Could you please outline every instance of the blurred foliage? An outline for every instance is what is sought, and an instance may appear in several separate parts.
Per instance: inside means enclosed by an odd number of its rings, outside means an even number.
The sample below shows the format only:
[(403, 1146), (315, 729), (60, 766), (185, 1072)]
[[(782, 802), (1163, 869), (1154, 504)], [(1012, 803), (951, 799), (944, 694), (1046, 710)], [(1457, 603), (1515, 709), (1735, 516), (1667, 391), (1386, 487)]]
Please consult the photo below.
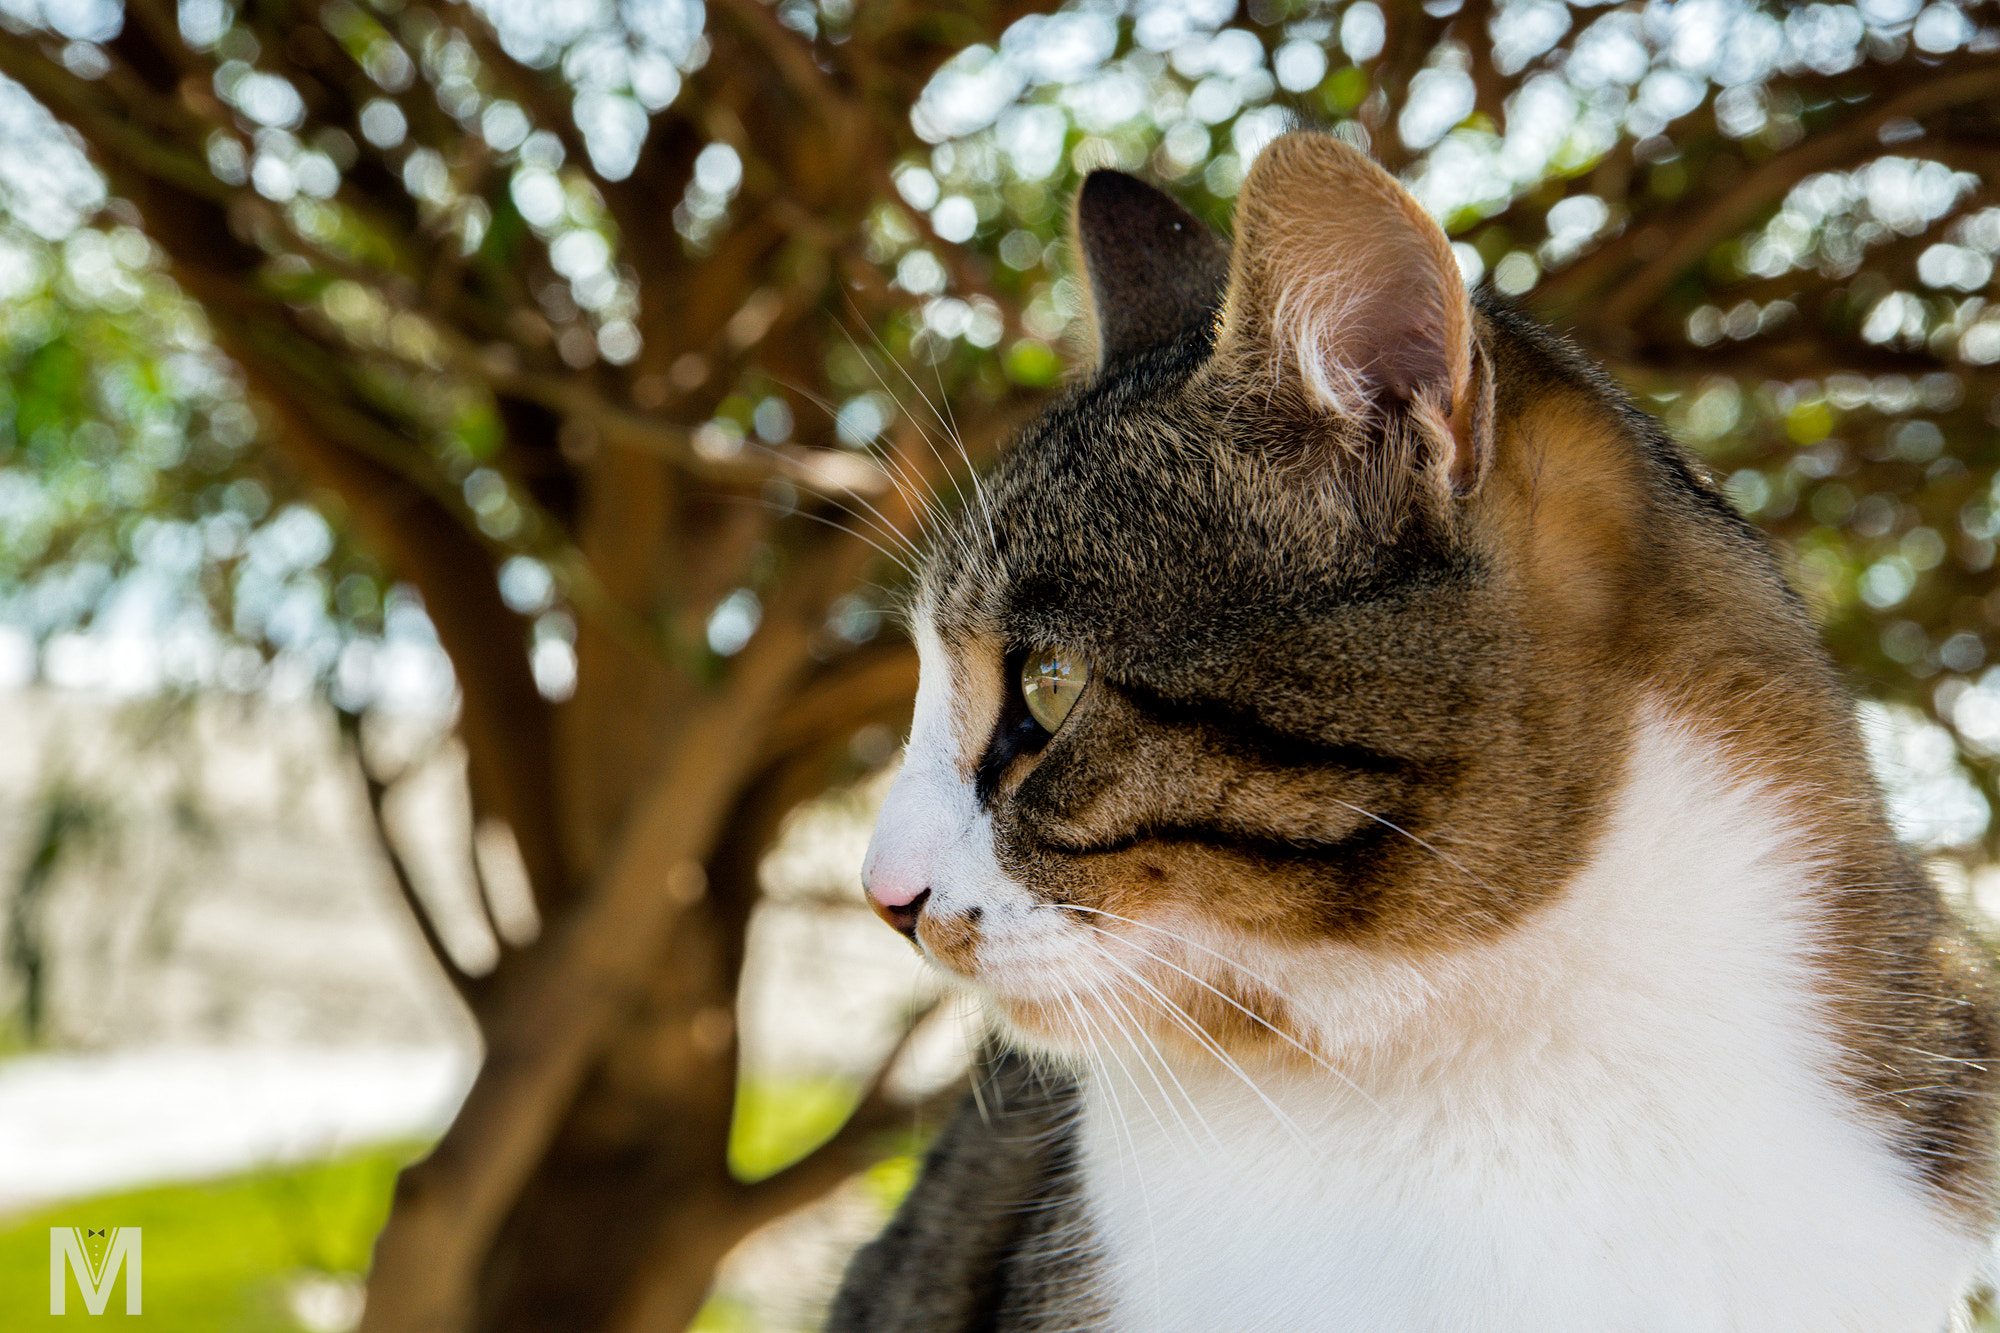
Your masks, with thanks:
[(8, 1030), (15, 1041), (31, 1046), (47, 1038), (50, 953), (46, 925), (48, 893), (60, 865), (92, 850), (103, 841), (116, 816), (104, 800), (59, 777), (41, 792), (31, 817), (27, 854), (6, 902), (5, 955), (11, 976), (20, 986), (18, 1013)]
[(793, 1162), (834, 1133), (852, 1111), (861, 1091), (849, 1080), (829, 1076), (791, 1077), (748, 1080), (737, 1095), (730, 1147), (730, 1167), (740, 1178), (753, 1180), (765, 1177)]
[[(768, 281), (728, 320), (719, 344), (659, 363), (642, 355), (663, 301), (635, 244), (709, 257), (770, 214), (781, 175), (724, 105), (678, 153), (686, 170), (641, 239), (616, 192), (643, 176), (712, 46), (699, 5), (437, 8), (327, 4), (314, 26), (275, 45), (261, 8), (188, 0), (176, 31), (210, 76), (213, 128), (178, 149), (207, 176), (263, 259), (255, 281), (351, 357), (365, 400), (418, 424), (426, 482), (501, 554), (509, 603), (534, 618), (537, 680), (557, 698), (573, 686), (574, 605), (592, 573), (562, 537), (573, 486), (508, 438), (509, 394), (562, 411), (572, 458), (647, 412), (680, 419), (697, 460), (772, 462), (765, 501), (793, 505), (800, 471), (775, 465), (785, 451), (880, 447), (903, 411), (936, 430), (951, 404), (1054, 383), (1077, 298), (1060, 235), (1065, 201), (1085, 169), (1109, 164), (1153, 174), (1219, 225), (1254, 149), (1289, 121), (1329, 126), (1395, 166), (1450, 228), (1468, 271), (1570, 328), (1714, 460), (1739, 503), (1796, 551), (1798, 578), (1862, 689), (1943, 724), (1988, 799), (2000, 750), (2000, 683), (1985, 675), (1995, 648), (2000, 311), (1990, 303), (2000, 231), (1990, 5), (1877, 0), (1855, 5), (1471, 3), (1088, 3), (1018, 20), (946, 62), (910, 108), (919, 148), (893, 161), (857, 236), (832, 239), (842, 282), (799, 247), (767, 249)], [(52, 679), (124, 687), (332, 688), (353, 706), (393, 691), (434, 705), (446, 687), (417, 599), (299, 505), (298, 479), (260, 448), (240, 382), (158, 248), (40, 108), (10, 86), (4, 114), (16, 130), (0, 213), (0, 621), (24, 631)], [(725, 22), (809, 49), (833, 79), (866, 81), (872, 18), (848, 0), (723, 6)], [(125, 18), (113, 4), (39, 8), (17, 0), (0, 19), (80, 80), (104, 80)], [(759, 345), (802, 299), (844, 330), (822, 366), (786, 365)], [(1963, 793), (1909, 829), (1934, 845), (1969, 844), (1988, 821)], [(755, 573), (748, 597), (709, 608), (709, 647), (724, 656), (756, 622)], [(872, 634), (880, 598), (862, 589), (834, 630)], [(855, 305), (882, 274), (900, 303)], [(839, 504), (821, 500), (805, 516), (842, 522)]]
[(123, 206), (111, 201), (91, 226), (77, 222), (55, 238), (36, 233), (33, 218), (0, 215), (0, 498), (0, 617), (36, 652), (36, 661), (8, 664), (66, 684), (128, 692), (220, 686), (240, 691), (274, 684), (295, 694), (327, 680), (342, 639), (381, 636), (383, 596), (374, 564), (346, 545), (337, 549), (322, 518), (298, 502), (296, 482), (253, 445), (258, 428), (233, 367), (212, 347), (202, 315), (163, 275), (161, 257)]

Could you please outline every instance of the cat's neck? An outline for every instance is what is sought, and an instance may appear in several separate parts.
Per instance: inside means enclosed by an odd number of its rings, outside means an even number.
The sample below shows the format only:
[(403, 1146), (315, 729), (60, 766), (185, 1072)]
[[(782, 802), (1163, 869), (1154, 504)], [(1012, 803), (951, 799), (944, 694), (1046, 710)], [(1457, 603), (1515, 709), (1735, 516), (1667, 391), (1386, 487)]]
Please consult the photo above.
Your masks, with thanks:
[[(1099, 1052), (1084, 1078), (1084, 1185), (1127, 1328), (1316, 1327), (1314, 1311), (1341, 1309), (1344, 1329), (1653, 1327), (1646, 1312), (1678, 1308), (1687, 1327), (1715, 1327), (1783, 1298), (1760, 1328), (1937, 1329), (1945, 1312), (1921, 1306), (1969, 1270), (1977, 1244), (1911, 1185), (1908, 1171), (1840, 1089), (1841, 1046), (1824, 1021), (1825, 981), (1814, 963), (1822, 897), (1810, 835), (1781, 790), (1748, 778), (1701, 736), (1655, 712), (1637, 730), (1625, 783), (1592, 861), (1550, 904), (1497, 939), (1444, 956), (1387, 958), (1331, 946), (1253, 959), (1292, 1007), (1301, 1036), (1328, 1056), (1324, 1068), (1294, 1058), (1230, 1067), (1143, 1044)], [(1908, 1251), (1907, 1288), (1856, 1290), (1845, 1255)], [(1824, 1303), (1799, 1306), (1800, 1274), (1814, 1274)]]

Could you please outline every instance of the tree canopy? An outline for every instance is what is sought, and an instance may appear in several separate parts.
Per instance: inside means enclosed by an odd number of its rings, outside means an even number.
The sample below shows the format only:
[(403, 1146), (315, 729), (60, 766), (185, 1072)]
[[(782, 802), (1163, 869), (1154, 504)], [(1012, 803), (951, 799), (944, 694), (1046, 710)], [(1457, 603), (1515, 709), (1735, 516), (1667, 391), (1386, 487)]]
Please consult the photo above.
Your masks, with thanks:
[(1397, 171), (1448, 229), (1467, 274), (1564, 329), (1709, 458), (1742, 508), (1782, 541), (1837, 657), (1942, 773), (1905, 827), (1934, 848), (1991, 847), (2000, 767), (2000, 641), (1994, 633), (2000, 414), (2000, 19), (1991, 3), (1457, 0), (858, 3), (854, 0), (483, 0), (11, 2), (0, 8), (0, 394), (0, 617), (52, 680), (200, 689), (321, 691), (351, 713), (454, 693), (476, 818), (512, 833), (545, 928), (475, 977), (438, 952), (485, 1034), (489, 1059), (457, 1124), (406, 1180), (378, 1251), (367, 1328), (680, 1328), (734, 1239), (841, 1178), (910, 1110), (878, 1081), (830, 1144), (762, 1182), (733, 1180), (725, 1162), (736, 1058), (729, 1022), (761, 850), (797, 802), (882, 760), (854, 739), (907, 709), (914, 660), (887, 615), (926, 514), (1060, 382), (1078, 293), (1061, 232), (1081, 174), (1109, 164), (1155, 178), (1220, 227), (1256, 149), (1290, 122), (1327, 126)]

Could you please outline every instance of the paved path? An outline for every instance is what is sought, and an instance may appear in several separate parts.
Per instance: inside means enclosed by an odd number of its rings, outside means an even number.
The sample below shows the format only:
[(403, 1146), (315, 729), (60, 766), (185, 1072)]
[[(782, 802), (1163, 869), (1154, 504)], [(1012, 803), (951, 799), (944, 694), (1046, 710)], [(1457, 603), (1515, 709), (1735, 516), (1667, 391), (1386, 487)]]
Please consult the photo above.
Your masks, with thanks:
[(0, 1211), (13, 1212), (39, 1203), (175, 1180), (203, 1178), (270, 1164), (318, 1158), (365, 1143), (440, 1132), (463, 1095), (472, 1070), (464, 1055), (444, 1046), (262, 1047), (185, 1047), (132, 1050), (102, 1055), (60, 1054), (22, 1056), (0, 1064)]

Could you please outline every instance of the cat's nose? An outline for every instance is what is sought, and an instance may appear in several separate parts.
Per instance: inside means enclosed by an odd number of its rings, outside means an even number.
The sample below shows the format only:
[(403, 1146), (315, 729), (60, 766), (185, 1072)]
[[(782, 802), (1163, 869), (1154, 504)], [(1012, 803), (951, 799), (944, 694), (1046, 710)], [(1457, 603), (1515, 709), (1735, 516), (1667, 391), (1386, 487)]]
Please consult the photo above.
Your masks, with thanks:
[(913, 881), (905, 882), (894, 876), (877, 873), (864, 874), (864, 884), (870, 904), (878, 916), (896, 930), (913, 939), (925, 903), (930, 896), (930, 889)]
[(941, 869), (942, 849), (952, 841), (957, 827), (948, 798), (957, 794), (955, 786), (943, 782), (930, 770), (906, 767), (885, 798), (860, 874), (871, 908), (890, 926), (915, 941), (920, 918)]

